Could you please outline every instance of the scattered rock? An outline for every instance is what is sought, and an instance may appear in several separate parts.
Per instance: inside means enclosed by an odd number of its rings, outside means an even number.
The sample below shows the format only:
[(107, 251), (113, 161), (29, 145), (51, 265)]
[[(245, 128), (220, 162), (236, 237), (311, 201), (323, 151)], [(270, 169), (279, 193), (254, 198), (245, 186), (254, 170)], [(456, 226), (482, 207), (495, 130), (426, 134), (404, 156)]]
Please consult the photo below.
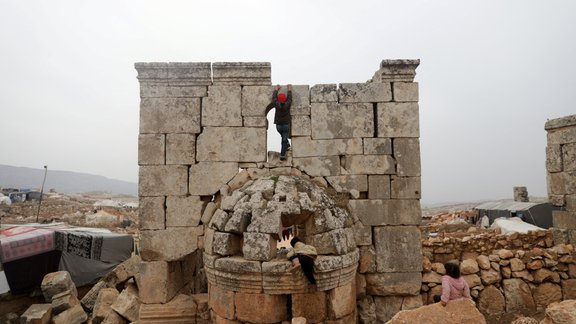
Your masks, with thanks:
[(401, 311), (394, 316), (387, 324), (424, 323), (437, 324), (451, 324), (472, 323), (479, 324), (486, 323), (486, 319), (478, 310), (470, 300), (466, 299), (457, 300), (450, 301), (445, 308), (439, 303), (423, 306), (414, 310)]

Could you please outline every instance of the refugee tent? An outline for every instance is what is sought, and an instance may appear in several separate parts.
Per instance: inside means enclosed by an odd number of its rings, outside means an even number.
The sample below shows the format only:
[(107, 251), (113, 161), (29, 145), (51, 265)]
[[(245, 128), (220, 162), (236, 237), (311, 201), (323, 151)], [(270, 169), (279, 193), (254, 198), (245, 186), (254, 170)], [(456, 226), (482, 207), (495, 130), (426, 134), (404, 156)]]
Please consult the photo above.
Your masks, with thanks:
[(491, 202), (486, 202), (476, 206), (474, 209), (478, 210), (478, 215), (480, 218), (485, 215), (489, 218), (491, 224), (498, 218), (504, 218), (517, 217), (530, 224), (546, 229), (552, 227), (552, 208), (551, 204), (547, 202), (543, 203), (507, 201), (493, 201)]
[[(39, 286), (44, 276), (48, 273), (60, 270), (68, 270), (76, 286), (82, 286), (95, 281), (109, 272), (117, 265), (130, 257), (133, 250), (133, 239), (131, 235), (114, 233), (105, 229), (74, 227), (61, 223), (52, 224), (2, 225), (0, 232), (0, 260), (6, 280), (12, 293), (17, 294), (28, 292)], [(0, 289), (2, 285), (2, 278), (0, 274)]]

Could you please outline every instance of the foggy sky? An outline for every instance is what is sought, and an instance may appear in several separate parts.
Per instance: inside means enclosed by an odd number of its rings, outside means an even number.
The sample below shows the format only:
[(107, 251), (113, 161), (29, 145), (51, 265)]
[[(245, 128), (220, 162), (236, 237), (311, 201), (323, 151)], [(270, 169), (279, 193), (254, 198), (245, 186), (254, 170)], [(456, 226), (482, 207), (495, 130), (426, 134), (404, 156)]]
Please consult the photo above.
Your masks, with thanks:
[[(282, 1), (36, 1), (0, 0), (0, 164), (82, 172), (137, 182), (137, 145), (139, 114), (139, 87), (133, 62), (176, 62), (259, 61), (272, 62), (272, 84), (306, 84), (364, 82), (372, 77), (383, 58), (421, 58), (416, 78), (420, 85), (420, 117), (423, 203), (512, 198), (512, 186), (526, 185), (530, 195), (546, 196), (545, 146), (546, 134), (543, 127), (546, 120), (576, 113), (576, 1), (440, 1), (320, 1), (304, 0)], [(268, 138), (275, 146), (279, 140)]]

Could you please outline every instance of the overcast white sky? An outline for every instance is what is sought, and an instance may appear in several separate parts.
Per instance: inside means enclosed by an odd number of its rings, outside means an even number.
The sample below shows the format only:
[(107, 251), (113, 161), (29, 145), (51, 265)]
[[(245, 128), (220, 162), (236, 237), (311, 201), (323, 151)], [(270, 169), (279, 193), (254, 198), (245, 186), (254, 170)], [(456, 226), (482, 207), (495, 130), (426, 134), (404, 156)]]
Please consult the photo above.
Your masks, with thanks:
[(511, 198), (513, 185), (526, 185), (530, 195), (546, 196), (545, 146), (547, 133), (543, 130), (546, 120), (576, 113), (576, 1), (504, 1), (500, 0), (456, 1), (315, 1), (309, 0), (269, 1), (38, 1), (0, 0), (0, 135), (1, 139), (0, 164), (82, 172), (137, 182), (137, 141), (139, 117), (139, 93), (134, 62), (166, 62), (267, 61), (272, 63), (272, 83), (302, 84), (364, 82), (373, 76), (383, 58), (420, 58), (416, 79), (420, 84), (420, 109), (423, 203)]

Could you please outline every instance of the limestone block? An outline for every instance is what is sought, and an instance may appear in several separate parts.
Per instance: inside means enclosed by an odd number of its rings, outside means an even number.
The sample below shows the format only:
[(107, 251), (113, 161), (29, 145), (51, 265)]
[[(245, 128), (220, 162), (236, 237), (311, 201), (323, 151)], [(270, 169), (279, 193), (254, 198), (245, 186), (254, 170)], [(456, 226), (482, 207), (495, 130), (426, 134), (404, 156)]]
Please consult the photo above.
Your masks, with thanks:
[(372, 79), (372, 82), (412, 82), (416, 74), (415, 71), (421, 61), (418, 59), (387, 59), (381, 61), (379, 70), (375, 73)]
[(237, 203), (242, 200), (246, 200), (250, 197), (247, 197), (245, 193), (241, 191), (234, 191), (231, 195), (224, 197), (221, 203), (221, 209), (228, 212), (233, 212)]
[(187, 255), (193, 252), (197, 249), (197, 238), (203, 234), (203, 225), (196, 227), (175, 227), (162, 230), (151, 230), (141, 231), (140, 251), (142, 259), (146, 261), (171, 261), (178, 260)]
[[(533, 291), (533, 295), (534, 301), (537, 307), (541, 309), (545, 309), (548, 305), (553, 303), (562, 301), (562, 291), (559, 285), (551, 283), (543, 283), (535, 288)], [(569, 299), (568, 297), (564, 299)]]
[(366, 296), (359, 298), (357, 303), (358, 307), (358, 323), (377, 323), (376, 310), (375, 304), (372, 296)]
[(499, 289), (494, 286), (490, 285), (481, 291), (479, 297), (477, 301), (478, 308), (483, 314), (492, 315), (496, 315), (501, 314), (505, 312), (505, 305), (506, 305), (504, 296)]
[(337, 229), (327, 232), (309, 236), (307, 244), (314, 246), (319, 254), (328, 254), (343, 255), (354, 250), (355, 246), (354, 235), (352, 229), (348, 228)]
[(214, 235), (213, 248), (213, 252), (223, 256), (227, 256), (234, 255), (240, 252), (242, 248), (241, 241), (241, 236), (229, 233), (215, 232)]
[(151, 82), (140, 82), (140, 98), (144, 99), (145, 98), (198, 98), (207, 96), (207, 86), (191, 86), (185, 85), (181, 86), (177, 85), (170, 85), (165, 83)]
[(209, 304), (211, 309), (217, 314), (222, 317), (226, 319), (235, 319), (235, 309), (234, 302), (236, 294), (232, 291), (228, 291), (221, 288), (215, 285), (209, 285)]
[(422, 271), (422, 258), (420, 240), (420, 230), (415, 226), (384, 226), (384, 227), (374, 227), (374, 244), (376, 252), (377, 272), (401, 272)]
[(549, 194), (576, 194), (576, 186), (574, 186), (576, 179), (576, 171), (569, 172), (547, 173), (548, 190)]
[(394, 100), (396, 102), (419, 102), (419, 91), (417, 82), (394, 82), (392, 84)]
[(566, 280), (562, 280), (561, 284), (562, 290), (563, 299), (576, 299), (576, 279), (568, 279)]
[(111, 308), (123, 317), (127, 319), (132, 322), (138, 319), (139, 310), (141, 303), (138, 297), (138, 289), (132, 284), (122, 291), (116, 300), (112, 305)]
[(376, 102), (385, 102), (392, 101), (392, 95), (391, 88), (389, 83), (341, 83), (338, 90), (339, 102), (348, 102), (352, 103), (359, 102), (371, 103)]
[(369, 272), (372, 273), (376, 272), (376, 253), (374, 248), (371, 244), (370, 246), (361, 246), (359, 250), (360, 252), (359, 258), (358, 273), (365, 273)]
[(293, 154), (293, 158), (306, 157), (327, 156), (338, 155), (345, 155), (362, 154), (362, 138), (342, 139), (313, 140), (308, 137), (292, 137)]
[(218, 85), (271, 85), (271, 66), (269, 62), (216, 62), (212, 64), (212, 72), (213, 84)]
[(171, 62), (167, 64), (167, 79), (169, 84), (182, 85), (211, 85), (211, 71), (209, 62)]
[(119, 296), (119, 292), (114, 288), (102, 288), (99, 293), (94, 306), (94, 310), (92, 314), (92, 323), (97, 324), (101, 323), (107, 317), (108, 313), (112, 310), (111, 307), (114, 302)]
[(367, 179), (368, 179), (366, 175), (347, 175), (343, 176), (329, 176), (325, 178), (331, 186), (338, 192), (349, 192), (352, 190), (356, 190), (360, 192), (364, 192), (368, 191), (368, 183)]
[(364, 138), (363, 141), (364, 145), (363, 154), (368, 155), (392, 155), (392, 140), (389, 138)]
[(168, 196), (166, 199), (166, 227), (194, 227), (198, 226), (202, 215), (202, 211), (208, 202), (201, 200), (200, 196)]
[(352, 228), (354, 232), (354, 238), (357, 246), (367, 246), (372, 244), (372, 227), (368, 226), (364, 226), (361, 222), (358, 222), (354, 224)]
[(396, 161), (397, 167), (396, 174), (399, 176), (421, 176), (420, 155), (420, 149), (419, 140), (415, 138), (397, 138), (393, 140), (394, 153), (394, 157)]
[(166, 164), (183, 164), (190, 165), (195, 163), (195, 146), (196, 138), (195, 134), (166, 134)]
[(246, 127), (259, 127), (266, 128), (268, 127), (268, 123), (266, 118), (264, 117), (243, 117), (243, 126)]
[(242, 91), (241, 110), (242, 116), (251, 116), (262, 117), (266, 116), (266, 109), (267, 105), (271, 103), (274, 89), (272, 86), (243, 86)]
[(327, 102), (338, 102), (337, 88), (337, 84), (317, 84), (310, 88), (310, 103)]
[(545, 130), (552, 130), (558, 128), (562, 128), (570, 126), (575, 126), (576, 124), (576, 115), (570, 115), (564, 117), (548, 120), (545, 124)]
[(329, 291), (327, 295), (328, 313), (329, 318), (334, 319), (342, 318), (343, 317), (354, 312), (356, 308), (356, 286), (354, 282), (350, 282), (346, 284), (333, 289)]
[(374, 137), (374, 114), (372, 105), (364, 103), (341, 104), (335, 103), (313, 103), (311, 109), (311, 116), (312, 138), (317, 139), (351, 138), (360, 137)]
[(547, 137), (547, 145), (561, 145), (575, 142), (574, 141), (574, 138), (576, 138), (576, 127), (569, 127), (565, 128), (561, 128), (548, 130)]
[(202, 133), (198, 136), (196, 157), (199, 162), (205, 161), (224, 162), (264, 162), (266, 159), (266, 129), (262, 128), (238, 127), (206, 127)]
[(562, 211), (558, 210), (554, 210), (553, 212), (552, 210), (553, 222), (553, 227), (555, 228), (566, 229), (576, 229), (576, 212)]
[(50, 320), (52, 315), (52, 311), (51, 304), (33, 304), (27, 308), (25, 312), (20, 316), (20, 323), (31, 324), (46, 324), (50, 323)]
[(139, 171), (139, 196), (153, 196), (176, 195), (186, 195), (188, 191), (187, 185), (188, 183), (188, 167), (181, 165), (160, 165), (156, 166), (140, 166)]
[(234, 191), (243, 187), (251, 185), (249, 173), (244, 169), (237, 174), (236, 174), (234, 178), (228, 182), (228, 186), (229, 186), (231, 191)]
[(421, 199), (421, 182), (420, 177), (399, 177), (393, 175), (390, 182), (391, 186), (391, 199)]
[(565, 198), (566, 204), (565, 202), (566, 207), (565, 205), (567, 211), (576, 212), (576, 194), (572, 194), (574, 195), (566, 195)]
[(215, 268), (223, 271), (237, 273), (241, 274), (255, 272), (253, 273), (258, 273), (262, 272), (261, 262), (255, 261), (247, 260), (242, 257), (228, 257), (226, 258), (220, 258), (215, 261)]
[(225, 233), (226, 232), (240, 234), (240, 235), (246, 231), (251, 219), (251, 210), (247, 208), (237, 208), (230, 214), (232, 214), (230, 218), (226, 224), (224, 228)]
[(546, 148), (546, 168), (548, 172), (558, 172), (562, 171), (562, 150), (561, 145), (551, 145), (549, 144)]
[(140, 133), (198, 133), (201, 131), (200, 126), (200, 119), (201, 115), (200, 102), (200, 98), (147, 98), (141, 100), (140, 107)]
[(252, 217), (250, 225), (246, 228), (248, 232), (255, 232), (271, 234), (276, 234), (281, 232), (282, 225), (281, 218), (281, 211), (271, 208), (263, 209), (260, 208), (252, 210)]
[(167, 304), (144, 304), (140, 307), (139, 316), (139, 323), (208, 323), (196, 321), (197, 317), (201, 321), (199, 308), (193, 296), (183, 295), (185, 294), (180, 294)]
[(391, 195), (390, 180), (390, 176), (386, 175), (368, 175), (368, 199), (390, 199)]
[(349, 174), (396, 174), (394, 159), (389, 155), (352, 155), (345, 157), (344, 168)]
[(140, 134), (138, 144), (138, 165), (160, 165), (165, 164), (165, 134)]
[(184, 285), (184, 279), (179, 262), (154, 261), (152, 262), (142, 262), (139, 268), (140, 270), (136, 276), (136, 281), (139, 288), (139, 295), (140, 301), (147, 304), (160, 303), (165, 303), (171, 300)]
[[(327, 232), (336, 229), (343, 228), (349, 220), (349, 216), (347, 212), (343, 209), (339, 208), (332, 209), (326, 209), (322, 212), (317, 212), (314, 217), (310, 217), (305, 221), (304, 226), (306, 235), (310, 235)], [(293, 223), (298, 224), (298, 221)]]
[(308, 323), (320, 323), (326, 319), (327, 315), (326, 292), (320, 291), (321, 292), (304, 293), (296, 294), (292, 294), (292, 314), (293, 318), (298, 317), (305, 318)]
[(309, 115), (297, 115), (291, 117), (291, 135), (294, 136), (311, 136), (311, 120)]
[(51, 323), (56, 324), (80, 324), (85, 323), (88, 318), (88, 316), (85, 312), (79, 303), (73, 307), (57, 315), (52, 318)]
[(72, 295), (71, 291), (66, 291), (53, 296), (51, 306), (52, 304), (52, 316), (59, 314), (80, 304), (80, 302), (76, 296)]
[(244, 242), (242, 250), (245, 259), (249, 260), (260, 261), (269, 261), (276, 256), (276, 252), (277, 240), (273, 238), (270, 234), (259, 233), (255, 233), (246, 232), (244, 235)]
[(134, 64), (134, 66), (138, 73), (137, 77), (140, 82), (151, 79), (168, 79), (168, 63), (164, 62), (138, 62)]
[(231, 162), (226, 163), (218, 162), (200, 162), (190, 167), (189, 192), (192, 195), (213, 195), (225, 184), (231, 180), (238, 172), (238, 164)]
[(59, 271), (46, 274), (43, 279), (41, 285), (42, 292), (46, 302), (51, 303), (54, 296), (67, 291), (70, 291), (71, 295), (78, 297), (76, 288), (71, 278), (70, 274), (66, 271)]
[(294, 124), (294, 116), (305, 115), (310, 116), (310, 87), (307, 85), (293, 85), (292, 96), (293, 94), (293, 99), (291, 107), (291, 113), (293, 120)]
[(214, 230), (224, 231), (225, 226), (231, 216), (231, 213), (226, 212), (220, 209), (217, 209), (209, 224), (209, 228), (216, 229)]
[(375, 295), (374, 299), (376, 311), (377, 323), (386, 323), (397, 313), (401, 310), (403, 299), (403, 297), (399, 296), (377, 297)]
[(165, 212), (164, 207), (165, 197), (161, 196), (162, 197), (139, 197), (139, 226), (140, 230), (146, 230), (165, 229)]
[(287, 295), (252, 294), (238, 292), (240, 293), (236, 293), (235, 304), (237, 316), (238, 320), (251, 323), (275, 323), (288, 320)]
[(563, 145), (562, 146), (562, 166), (563, 171), (576, 171), (576, 138), (573, 139), (575, 143), (571, 143)]
[(251, 196), (258, 194), (256, 193), (261, 193), (262, 196), (268, 200), (272, 199), (274, 192), (275, 185), (276, 181), (272, 179), (266, 179), (260, 178), (255, 181), (248, 187), (242, 189), (243, 192)]
[(411, 295), (418, 295), (420, 291), (422, 277), (420, 272), (406, 272), (404, 273), (370, 273), (366, 274), (366, 278), (367, 286), (366, 290), (369, 295), (384, 296)]
[(209, 202), (204, 209), (203, 214), (202, 212), (201, 222), (204, 224), (209, 224), (211, 220), (213, 215), (217, 208), (216, 204), (213, 202)]
[(502, 281), (504, 294), (506, 302), (506, 312), (512, 312), (521, 310), (526, 309), (535, 309), (535, 303), (529, 286), (521, 279), (505, 279)]
[(377, 131), (378, 137), (406, 137), (419, 138), (419, 116), (418, 103), (378, 103), (377, 110), (377, 123), (378, 127)]
[(203, 99), (202, 104), (202, 126), (242, 126), (241, 101), (241, 86), (229, 86), (215, 85), (209, 87), (209, 96)]
[(363, 225), (369, 226), (392, 225), (419, 225), (421, 218), (421, 212), (419, 200), (380, 200), (371, 199), (367, 200), (350, 200), (348, 203), (349, 209), (351, 213), (360, 219)]
[(318, 176), (331, 176), (340, 174), (340, 161), (339, 156), (325, 156), (321, 157), (315, 157), (293, 158), (293, 166), (306, 173), (307, 175), (315, 177)]

